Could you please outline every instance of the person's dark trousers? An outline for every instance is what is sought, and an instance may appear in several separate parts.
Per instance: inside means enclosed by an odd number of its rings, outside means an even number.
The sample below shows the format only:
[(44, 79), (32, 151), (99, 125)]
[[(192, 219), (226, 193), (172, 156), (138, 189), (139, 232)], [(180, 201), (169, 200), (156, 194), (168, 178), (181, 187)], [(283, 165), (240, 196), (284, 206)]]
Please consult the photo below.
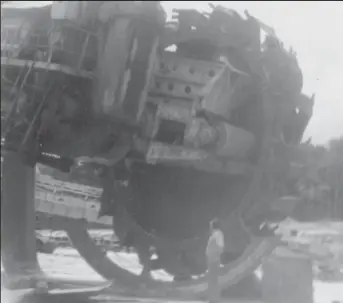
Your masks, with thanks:
[(219, 277), (220, 261), (218, 260), (208, 260), (208, 297), (209, 303), (218, 303), (220, 302), (221, 292), (219, 285)]

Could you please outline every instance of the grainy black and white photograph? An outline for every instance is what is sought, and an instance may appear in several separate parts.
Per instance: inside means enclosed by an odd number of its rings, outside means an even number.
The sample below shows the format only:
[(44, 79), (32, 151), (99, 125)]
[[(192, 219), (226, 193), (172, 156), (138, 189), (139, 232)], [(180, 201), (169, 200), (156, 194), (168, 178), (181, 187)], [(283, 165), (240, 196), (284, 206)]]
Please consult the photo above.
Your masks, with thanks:
[(336, 1), (1, 1), (1, 303), (343, 303), (343, 2)]

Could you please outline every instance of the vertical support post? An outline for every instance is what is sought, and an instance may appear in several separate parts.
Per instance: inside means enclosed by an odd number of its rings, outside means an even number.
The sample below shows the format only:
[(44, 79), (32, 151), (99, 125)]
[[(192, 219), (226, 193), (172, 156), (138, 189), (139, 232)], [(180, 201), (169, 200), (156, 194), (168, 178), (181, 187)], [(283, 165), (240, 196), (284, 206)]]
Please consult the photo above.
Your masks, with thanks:
[(266, 260), (262, 266), (263, 271), (262, 284), (262, 289), (264, 302), (269, 303), (313, 303), (313, 282), (312, 261), (307, 257), (294, 254), (280, 255), (276, 252), (267, 260)]
[(35, 168), (27, 166), (23, 163), (18, 153), (7, 152), (4, 157), (3, 162), (2, 192), (1, 203), (1, 250), (2, 260), (6, 276), (10, 285), (18, 285), (29, 286), (22, 281), (29, 282), (40, 272), (37, 260), (36, 253), (35, 220), (35, 202), (34, 198), (35, 182)]

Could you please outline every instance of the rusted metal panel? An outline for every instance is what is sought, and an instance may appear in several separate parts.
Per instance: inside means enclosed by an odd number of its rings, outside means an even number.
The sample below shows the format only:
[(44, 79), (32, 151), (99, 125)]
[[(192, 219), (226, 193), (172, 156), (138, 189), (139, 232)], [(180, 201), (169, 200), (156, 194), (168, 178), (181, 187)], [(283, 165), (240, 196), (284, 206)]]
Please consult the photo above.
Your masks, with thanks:
[(185, 148), (181, 146), (163, 144), (156, 142), (151, 144), (150, 145), (146, 157), (147, 162), (150, 163), (166, 162), (175, 161), (195, 161), (204, 160), (209, 155), (204, 151)]
[(182, 122), (185, 123), (192, 119), (192, 111), (191, 109), (184, 106), (177, 106), (173, 104), (159, 104), (158, 107), (156, 115), (158, 118)]
[(185, 58), (178, 56), (172, 52), (166, 52), (160, 57), (159, 67), (156, 73), (157, 76), (166, 77), (174, 79), (178, 79), (180, 81), (184, 81), (188, 83), (191, 83), (203, 85), (212, 79), (217, 74), (218, 74), (223, 67), (224, 64), (220, 62), (214, 62), (210, 61), (198, 60), (191, 58)]
[(113, 116), (115, 120), (119, 118), (130, 124), (136, 124), (140, 119), (144, 109), (147, 97), (147, 92), (155, 63), (158, 43), (158, 30), (154, 24), (147, 25), (138, 23), (129, 18), (120, 18), (113, 24), (112, 24), (103, 44), (103, 51), (99, 53), (98, 68), (98, 88), (97, 86), (98, 97), (94, 101), (94, 107), (99, 114), (104, 114)]
[(255, 137), (252, 133), (240, 128), (234, 126), (227, 123), (221, 123), (218, 128), (219, 132), (218, 141), (216, 145), (217, 149), (216, 151), (218, 155), (229, 157), (234, 159), (245, 158), (251, 150), (254, 145), (256, 141)]

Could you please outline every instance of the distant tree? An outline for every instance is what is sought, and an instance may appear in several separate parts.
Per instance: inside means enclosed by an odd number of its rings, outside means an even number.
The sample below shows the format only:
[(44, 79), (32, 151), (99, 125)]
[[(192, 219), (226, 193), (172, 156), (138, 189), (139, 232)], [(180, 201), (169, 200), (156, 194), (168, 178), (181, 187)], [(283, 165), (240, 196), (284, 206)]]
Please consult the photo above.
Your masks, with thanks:
[(315, 219), (324, 218), (343, 219), (343, 137), (329, 141), (328, 147), (320, 146), (315, 146), (311, 144), (303, 144), (301, 147), (300, 156), (298, 159), (302, 165), (302, 170), (299, 176), (298, 184), (298, 189), (305, 201), (302, 211), (305, 217), (312, 217)]
[(322, 181), (325, 185), (329, 187), (330, 193), (330, 200), (333, 205), (333, 211), (338, 219), (343, 219), (343, 137), (330, 141), (328, 149), (326, 154), (319, 168), (319, 176)]

